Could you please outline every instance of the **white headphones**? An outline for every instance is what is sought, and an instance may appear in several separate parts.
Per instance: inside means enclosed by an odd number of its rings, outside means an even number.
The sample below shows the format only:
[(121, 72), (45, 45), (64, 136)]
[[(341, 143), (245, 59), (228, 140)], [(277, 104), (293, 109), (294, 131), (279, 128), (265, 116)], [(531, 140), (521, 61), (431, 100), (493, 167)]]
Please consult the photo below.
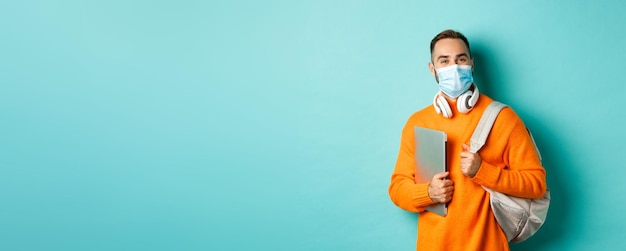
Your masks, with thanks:
[[(457, 102), (457, 111), (463, 113), (467, 113), (471, 111), (477, 103), (479, 96), (479, 91), (476, 85), (472, 85), (474, 86), (474, 91), (469, 89), (458, 97)], [(433, 105), (435, 109), (438, 114), (442, 114), (443, 117), (447, 118), (451, 118), (453, 115), (452, 111), (445, 97), (443, 97), (441, 91), (440, 91), (434, 96)]]

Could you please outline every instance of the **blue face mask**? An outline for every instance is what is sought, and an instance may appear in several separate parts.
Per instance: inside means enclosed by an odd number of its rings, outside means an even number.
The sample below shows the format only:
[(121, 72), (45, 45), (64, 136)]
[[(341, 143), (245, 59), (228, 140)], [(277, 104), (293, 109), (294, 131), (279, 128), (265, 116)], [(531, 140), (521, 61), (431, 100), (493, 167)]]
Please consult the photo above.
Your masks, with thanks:
[(471, 65), (459, 65), (455, 64), (455, 65), (448, 66), (437, 69), (436, 70), (439, 82), (438, 84), (441, 91), (449, 97), (456, 98), (469, 89), (473, 82), (472, 69)]

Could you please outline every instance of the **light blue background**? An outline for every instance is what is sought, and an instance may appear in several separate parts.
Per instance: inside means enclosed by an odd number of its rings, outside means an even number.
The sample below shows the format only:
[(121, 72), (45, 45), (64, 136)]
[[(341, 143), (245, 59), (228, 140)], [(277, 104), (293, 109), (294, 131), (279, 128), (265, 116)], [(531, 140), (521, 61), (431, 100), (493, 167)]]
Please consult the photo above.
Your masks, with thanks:
[(449, 27), (467, 34), (476, 60), (476, 81), (484, 92), (514, 108), (533, 132), (543, 155), (553, 199), (547, 223), (534, 238), (524, 243), (511, 245), (513, 250), (609, 250), (623, 247), (626, 228), (624, 127), (626, 35), (624, 31), (626, 4), (619, 1), (493, 1), (174, 1), (2, 1), (0, 11), (0, 250), (414, 250), (417, 215), (397, 209), (388, 198), (387, 189), (397, 154), (401, 129), (409, 115), (430, 103), (437, 87), (427, 68), (430, 38)]

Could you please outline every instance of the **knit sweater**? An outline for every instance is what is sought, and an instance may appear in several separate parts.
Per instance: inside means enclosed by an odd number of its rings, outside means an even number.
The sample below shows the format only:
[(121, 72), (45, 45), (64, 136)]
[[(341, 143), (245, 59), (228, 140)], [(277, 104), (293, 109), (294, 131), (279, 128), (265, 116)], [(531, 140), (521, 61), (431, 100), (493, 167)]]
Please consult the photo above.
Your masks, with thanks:
[[(456, 103), (449, 102), (454, 114), (452, 118), (445, 118), (437, 113), (432, 105), (412, 114), (403, 128), (399, 153), (388, 191), (391, 199), (397, 206), (405, 210), (419, 213), (418, 222), (417, 250), (471, 250), (496, 251), (509, 250), (507, 239), (494, 217), (489, 204), (489, 194), (480, 185), (513, 196), (528, 198), (541, 198), (546, 190), (545, 170), (542, 166), (533, 141), (522, 121), (511, 108), (506, 108), (501, 111), (483, 148), (478, 152), (482, 159), (479, 170), (473, 178), (466, 177), (460, 170), (460, 158), (463, 143), (469, 145), (469, 140), (485, 109), (494, 100), (482, 94), (473, 110), (465, 114), (455, 111)], [(414, 125), (447, 132), (447, 167), (450, 172), (449, 178), (454, 182), (454, 190), (452, 198), (448, 205), (448, 213), (445, 217), (426, 211), (425, 207), (434, 204), (428, 194), (428, 184), (416, 184), (414, 180), (416, 173)], [(426, 181), (433, 178), (426, 176)]]

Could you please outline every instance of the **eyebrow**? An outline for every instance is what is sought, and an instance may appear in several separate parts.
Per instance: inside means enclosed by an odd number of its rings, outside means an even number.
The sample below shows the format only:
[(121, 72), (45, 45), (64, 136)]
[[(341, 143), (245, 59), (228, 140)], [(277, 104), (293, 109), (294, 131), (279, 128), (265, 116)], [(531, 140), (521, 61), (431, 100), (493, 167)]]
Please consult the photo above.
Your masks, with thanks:
[[(459, 53), (461, 54), (457, 54), (456, 57), (457, 58), (464, 56), (469, 57), (467, 53)], [(442, 55), (438, 57), (437, 56), (437, 60), (441, 59), (442, 58), (449, 58), (449, 56), (447, 55)]]

